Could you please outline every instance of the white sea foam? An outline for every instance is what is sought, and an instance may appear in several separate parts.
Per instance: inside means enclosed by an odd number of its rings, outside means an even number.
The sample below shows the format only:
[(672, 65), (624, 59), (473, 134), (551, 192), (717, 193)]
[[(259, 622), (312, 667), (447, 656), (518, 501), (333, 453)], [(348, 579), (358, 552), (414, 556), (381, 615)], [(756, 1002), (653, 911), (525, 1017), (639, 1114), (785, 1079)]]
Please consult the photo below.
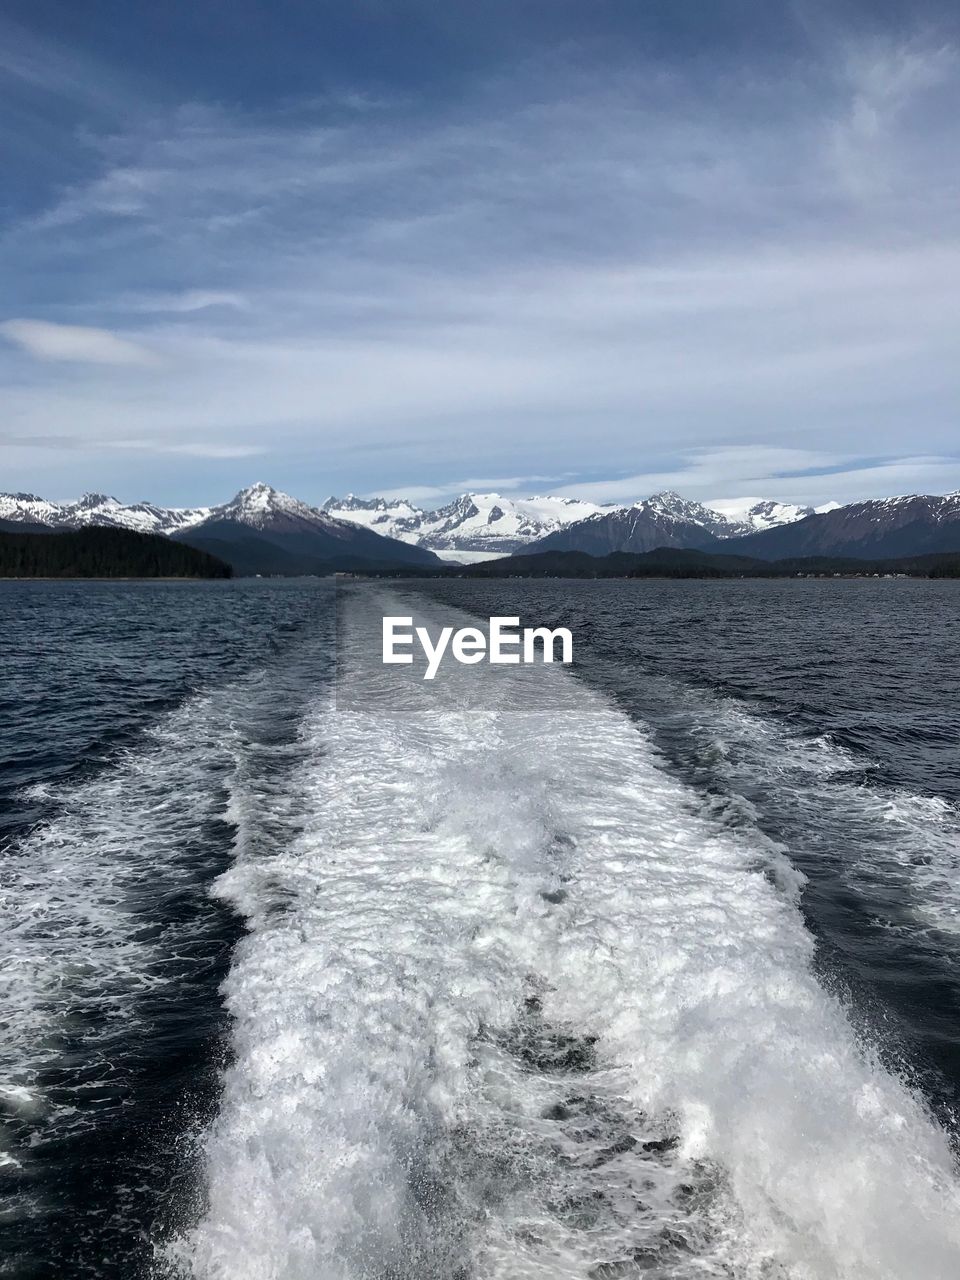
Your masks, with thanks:
[[(203, 901), (210, 881), (223, 862), (211, 839), (223, 815), (225, 783), (242, 758), (237, 704), (246, 692), (239, 684), (212, 694), (194, 697), (160, 720), (103, 771), (80, 783), (45, 788), (44, 798), (57, 805), (51, 817), (4, 850), (0, 906), (0, 1112), (8, 1119), (0, 1133), (8, 1164), (25, 1171), (31, 1194), (4, 1202), (12, 1215), (44, 1211), (36, 1165), (49, 1141), (98, 1126), (110, 1109), (126, 1105), (126, 1052), (139, 1059), (138, 1038), (150, 1030), (143, 999), (176, 998), (199, 941), (197, 916), (176, 911), (180, 899)], [(223, 827), (221, 845), (228, 848), (228, 828)]]
[[(881, 907), (887, 900), (897, 920), (890, 927), (933, 930), (956, 936), (960, 933), (960, 812), (942, 797), (918, 795), (905, 788), (881, 787), (871, 780), (871, 765), (824, 734), (812, 738), (772, 719), (761, 718), (733, 699), (717, 699), (703, 692), (675, 689), (676, 712), (698, 730), (714, 733), (715, 770), (732, 782), (731, 802), (747, 815), (757, 816), (738, 790), (762, 789), (779, 820), (811, 827), (811, 834), (853, 887)], [(803, 824), (803, 815), (814, 815), (814, 822)]]
[(155, 873), (161, 874), (171, 843), (181, 835), (185, 810), (202, 815), (214, 802), (204, 764), (203, 705), (201, 700), (155, 729), (136, 750), (125, 754), (115, 767), (85, 783), (60, 790), (60, 812), (5, 852), (4, 879), (0, 997), (5, 1015), (0, 1050), (6, 1092), (26, 1097), (34, 1094), (38, 1072), (55, 1058), (58, 1039), (82, 1028), (82, 1015), (95, 1010), (106, 1014), (105, 1023), (125, 1017), (121, 1006), (129, 992), (152, 984), (151, 959), (161, 954), (162, 940), (149, 939), (136, 912), (137, 895), (149, 889)]
[[(748, 825), (725, 833), (663, 765), (642, 732), (615, 708), (556, 669), (471, 669), (441, 686), (429, 706), (386, 717), (378, 707), (317, 705), (301, 727), (306, 763), (290, 781), (297, 817), (285, 840), (244, 840), (217, 890), (246, 915), (251, 930), (238, 949), (224, 992), (235, 1023), (235, 1056), (207, 1148), (209, 1206), (197, 1229), (164, 1251), (173, 1268), (203, 1280), (450, 1280), (456, 1277), (787, 1277), (797, 1280), (941, 1280), (960, 1274), (960, 1196), (949, 1144), (919, 1101), (859, 1046), (841, 1007), (811, 976), (811, 949), (780, 853)], [(351, 610), (402, 613), (395, 597), (359, 592)], [(267, 805), (280, 825), (294, 811), (274, 796)]]

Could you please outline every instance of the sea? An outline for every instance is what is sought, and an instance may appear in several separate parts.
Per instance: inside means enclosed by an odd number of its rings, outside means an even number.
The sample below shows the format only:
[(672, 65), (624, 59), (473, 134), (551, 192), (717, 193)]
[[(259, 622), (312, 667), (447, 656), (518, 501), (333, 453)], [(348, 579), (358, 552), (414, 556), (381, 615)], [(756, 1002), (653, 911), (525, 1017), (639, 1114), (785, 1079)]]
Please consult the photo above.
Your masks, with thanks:
[[(531, 581), (302, 579), (207, 582), (0, 582), (0, 1277), (17, 1280), (957, 1280), (960, 1266), (960, 583), (897, 579)], [(573, 664), (451, 667), (429, 685), (414, 670), (382, 667), (375, 647), (382, 615), (408, 616), (429, 629), (503, 616), (572, 631)]]

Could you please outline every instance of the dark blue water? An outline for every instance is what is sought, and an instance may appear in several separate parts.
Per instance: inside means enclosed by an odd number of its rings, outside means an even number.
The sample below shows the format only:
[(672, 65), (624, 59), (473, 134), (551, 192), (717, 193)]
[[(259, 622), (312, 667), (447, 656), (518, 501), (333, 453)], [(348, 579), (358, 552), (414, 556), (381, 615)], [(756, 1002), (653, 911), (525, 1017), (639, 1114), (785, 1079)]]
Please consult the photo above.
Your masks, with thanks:
[[(204, 1209), (203, 1141), (230, 1057), (229, 1028), (219, 991), (244, 926), (209, 888), (237, 852), (236, 803), (266, 815), (243, 828), (268, 857), (296, 829), (297, 770), (324, 766), (300, 728), (325, 693), (334, 673), (334, 604), (330, 583), (306, 582), (0, 584), (0, 867), (3, 873), (2, 1147), (6, 1154), (4, 1276), (144, 1277), (155, 1274), (155, 1243), (189, 1228)], [(710, 822), (778, 847), (806, 878), (801, 901), (823, 984), (842, 994), (853, 1022), (893, 1071), (914, 1082), (950, 1133), (960, 1098), (960, 587), (950, 582), (808, 581), (444, 583), (402, 585), (409, 596), (479, 614), (518, 614), (525, 622), (569, 626), (575, 637), (575, 678), (618, 705), (656, 743), (664, 770), (682, 779)], [(284, 822), (271, 829), (278, 795), (284, 797)]]
[(157, 1234), (173, 1231), (201, 1196), (196, 1141), (217, 1099), (227, 1029), (217, 994), (241, 926), (207, 889), (229, 861), (236, 835), (229, 813), (231, 789), (250, 773), (267, 786), (272, 772), (294, 767), (296, 726), (304, 704), (329, 679), (332, 620), (330, 585), (310, 580), (298, 583), (0, 583), (0, 765), (0, 863), (4, 882), (2, 1067), (7, 1200), (4, 1275), (35, 1277), (146, 1275)]

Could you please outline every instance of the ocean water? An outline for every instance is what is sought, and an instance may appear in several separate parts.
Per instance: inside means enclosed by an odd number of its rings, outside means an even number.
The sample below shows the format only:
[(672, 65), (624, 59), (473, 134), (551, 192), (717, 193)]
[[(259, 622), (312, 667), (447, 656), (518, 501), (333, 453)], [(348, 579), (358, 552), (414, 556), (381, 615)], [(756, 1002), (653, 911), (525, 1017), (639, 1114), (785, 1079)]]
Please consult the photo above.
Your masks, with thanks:
[[(0, 584), (0, 1106), (0, 1276), (218, 1280), (513, 1280), (719, 1277), (764, 1280), (947, 1280), (960, 1274), (960, 1199), (956, 1111), (960, 1095), (960, 591), (955, 584), (900, 581), (357, 583), (301, 582)], [(411, 614), (429, 628), (500, 612), (574, 631), (574, 668), (454, 668), (409, 706), (390, 701), (396, 671), (362, 663), (383, 613)]]

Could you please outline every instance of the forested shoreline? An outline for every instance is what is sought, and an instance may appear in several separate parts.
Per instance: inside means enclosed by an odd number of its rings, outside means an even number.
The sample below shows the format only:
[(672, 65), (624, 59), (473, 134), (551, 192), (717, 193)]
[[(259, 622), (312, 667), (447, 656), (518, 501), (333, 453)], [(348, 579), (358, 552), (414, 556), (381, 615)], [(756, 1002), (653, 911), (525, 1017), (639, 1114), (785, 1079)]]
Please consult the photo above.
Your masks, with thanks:
[(68, 532), (34, 533), (0, 532), (0, 578), (228, 578), (232, 576), (232, 567), (208, 553), (162, 536), (102, 527), (89, 527)]

